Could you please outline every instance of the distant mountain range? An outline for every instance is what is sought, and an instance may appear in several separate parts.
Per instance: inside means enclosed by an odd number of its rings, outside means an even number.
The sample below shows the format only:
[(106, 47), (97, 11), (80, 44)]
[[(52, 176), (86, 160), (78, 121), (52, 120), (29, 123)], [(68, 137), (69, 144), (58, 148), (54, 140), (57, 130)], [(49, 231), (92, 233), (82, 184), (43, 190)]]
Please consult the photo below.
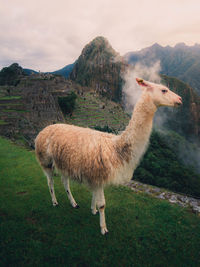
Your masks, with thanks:
[(75, 63), (67, 65), (61, 69), (57, 70), (58, 71), (50, 72), (50, 73), (54, 74), (61, 75), (66, 78), (68, 78), (70, 73), (71, 73), (72, 70), (75, 64)]
[[(173, 47), (168, 46), (164, 47), (156, 43), (149, 47), (143, 49), (139, 51), (126, 53), (123, 57), (120, 57), (118, 53), (113, 49), (104, 37), (97, 37), (84, 48), (79, 58), (74, 63), (67, 65), (61, 69), (49, 73), (63, 76), (63, 77), (72, 79), (82, 85), (97, 87), (101, 90), (105, 90), (109, 91), (110, 88), (115, 91), (119, 81), (113, 81), (113, 85), (107, 88), (108, 84), (106, 81), (106, 75), (102, 74), (102, 66), (106, 67), (107, 77), (112, 73), (115, 67), (116, 72), (120, 73), (121, 63), (117, 64), (122, 61), (125, 66), (126, 63), (133, 65), (140, 63), (146, 66), (150, 66), (159, 60), (161, 67), (161, 74), (177, 78), (192, 86), (200, 96), (200, 44), (196, 44), (193, 46), (188, 46), (183, 43), (179, 43)], [(32, 73), (39, 73), (34, 70), (28, 69), (22, 69), (28, 76)], [(101, 80), (101, 84), (94, 84), (96, 79)], [(119, 98), (119, 96), (115, 96), (116, 92), (114, 92), (114, 98)], [(99, 77), (94, 78), (94, 74)]]
[[(47, 73), (53, 74), (60, 75), (66, 78), (68, 78), (70, 73), (71, 72), (73, 68), (75, 63), (67, 65), (61, 69), (51, 72), (49, 72)], [(36, 71), (31, 69), (23, 69), (24, 72), (28, 75), (39, 73), (39, 72)]]
[(141, 63), (145, 65), (149, 66), (156, 62), (156, 61), (160, 61), (161, 67), (161, 73), (170, 76), (175, 77), (187, 83), (197, 91), (200, 96), (200, 45), (196, 44), (193, 46), (188, 46), (183, 43), (180, 43), (173, 47), (167, 46), (163, 47), (156, 43), (156, 44), (136, 52), (129, 52), (124, 56), (128, 63), (134, 65), (137, 63)]

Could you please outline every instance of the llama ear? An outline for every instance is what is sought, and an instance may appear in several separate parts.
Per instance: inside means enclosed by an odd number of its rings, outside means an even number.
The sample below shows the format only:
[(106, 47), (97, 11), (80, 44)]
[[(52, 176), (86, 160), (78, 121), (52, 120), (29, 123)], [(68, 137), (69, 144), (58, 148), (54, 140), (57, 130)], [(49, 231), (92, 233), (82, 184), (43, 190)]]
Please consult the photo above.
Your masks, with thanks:
[(139, 85), (145, 89), (146, 87), (147, 91), (152, 91), (153, 89), (151, 85), (151, 84), (140, 78), (136, 78), (136, 80), (138, 84)]
[(136, 80), (138, 84), (139, 85), (144, 87), (148, 87), (148, 85), (144, 80), (140, 78), (136, 78)]

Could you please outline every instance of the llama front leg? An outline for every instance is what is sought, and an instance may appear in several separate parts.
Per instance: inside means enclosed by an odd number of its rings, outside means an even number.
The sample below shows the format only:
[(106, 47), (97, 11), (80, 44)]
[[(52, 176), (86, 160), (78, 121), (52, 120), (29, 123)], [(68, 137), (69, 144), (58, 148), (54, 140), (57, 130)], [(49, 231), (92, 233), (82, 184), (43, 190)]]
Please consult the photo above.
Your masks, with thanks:
[(69, 178), (65, 176), (61, 176), (63, 177), (61, 178), (65, 189), (69, 200), (73, 208), (79, 208), (79, 205), (78, 205), (73, 197), (72, 193), (71, 192), (69, 182)]
[(52, 200), (53, 206), (57, 206), (58, 204), (55, 194), (54, 188), (53, 173), (53, 169), (51, 168), (52, 169), (48, 168), (48, 169), (46, 168), (44, 169), (43, 169), (45, 174), (47, 178), (47, 181), (50, 193)]
[(92, 199), (91, 206), (92, 214), (95, 215), (96, 215), (97, 211), (96, 206), (96, 195), (94, 191), (92, 194)]
[(106, 228), (105, 213), (105, 199), (103, 187), (101, 187), (94, 191), (94, 192), (97, 206), (99, 211), (100, 221), (101, 233), (104, 235), (108, 233), (107, 226)]

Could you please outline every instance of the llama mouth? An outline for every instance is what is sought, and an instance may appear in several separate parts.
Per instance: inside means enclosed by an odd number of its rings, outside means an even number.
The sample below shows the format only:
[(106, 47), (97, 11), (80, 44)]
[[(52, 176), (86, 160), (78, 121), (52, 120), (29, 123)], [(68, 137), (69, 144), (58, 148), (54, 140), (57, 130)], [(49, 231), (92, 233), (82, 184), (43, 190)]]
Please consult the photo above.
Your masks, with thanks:
[(180, 107), (182, 104), (182, 102), (177, 102), (173, 105), (176, 107)]

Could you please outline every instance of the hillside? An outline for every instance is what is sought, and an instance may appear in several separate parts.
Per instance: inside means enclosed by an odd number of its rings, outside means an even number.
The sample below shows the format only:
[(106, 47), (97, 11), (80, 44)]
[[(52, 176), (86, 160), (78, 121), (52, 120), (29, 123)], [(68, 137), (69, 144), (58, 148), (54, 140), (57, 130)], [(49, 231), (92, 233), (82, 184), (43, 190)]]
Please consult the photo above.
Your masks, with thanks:
[(139, 62), (147, 66), (151, 65), (157, 61), (160, 61), (161, 67), (161, 73), (170, 76), (175, 77), (187, 83), (196, 90), (196, 91), (200, 96), (200, 45), (198, 44), (192, 46), (188, 46), (183, 43), (180, 43), (173, 47), (168, 46), (164, 47), (160, 46), (159, 44), (155, 44), (150, 47), (148, 47), (137, 52), (130, 52), (125, 55), (125, 59), (131, 64), (135, 64)]
[(80, 205), (80, 209), (72, 209), (67, 199), (66, 194), (59, 178), (55, 176), (55, 188), (59, 203), (57, 208), (52, 207), (46, 181), (33, 153), (14, 145), (10, 141), (0, 138), (0, 166), (2, 170), (0, 188), (1, 192), (0, 199), (0, 252), (1, 266), (112, 266), (200, 266), (199, 246), (200, 240), (200, 218), (186, 209), (169, 203), (164, 200), (154, 199), (146, 194), (136, 193), (125, 187), (110, 187), (106, 189), (105, 194), (107, 200), (106, 213), (108, 227), (110, 231), (106, 239), (99, 233), (99, 218), (90, 214), (91, 193), (83, 186), (72, 183), (72, 192)]
[(122, 108), (119, 104), (112, 101), (103, 96), (99, 96), (97, 93), (90, 91), (92, 92), (88, 92), (78, 95), (78, 99), (76, 101), (76, 105), (72, 116), (64, 116), (67, 123), (76, 125), (86, 127), (94, 128), (99, 126), (102, 127), (108, 126), (111, 129), (116, 132), (124, 130), (129, 121), (130, 117), (125, 113)]
[(179, 80), (173, 77), (169, 77), (165, 75), (161, 75), (162, 82), (167, 85), (170, 89), (182, 97), (183, 101), (183, 105), (177, 109), (169, 109), (167, 108), (159, 110), (158, 115), (163, 116), (163, 127), (172, 130), (184, 136), (188, 139), (192, 139), (196, 138), (197, 141), (200, 142), (200, 98), (190, 86)]
[(22, 143), (27, 144), (32, 147), (34, 147), (34, 139), (39, 131), (47, 125), (57, 122), (64, 122), (63, 116), (57, 101), (57, 96), (70, 90), (71, 84), (61, 77), (51, 76), (43, 76), (36, 74), (35, 75), (27, 76), (21, 78), (16, 86), (10, 86), (8, 85), (0, 86), (0, 134), (9, 138), (17, 140)]
[(121, 101), (122, 93), (122, 89), (123, 81), (121, 77), (121, 73), (125, 70), (126, 66), (119, 54), (113, 49), (107, 40), (103, 37), (97, 37), (84, 47), (81, 54), (76, 62), (72, 71), (70, 74), (69, 78), (82, 86), (86, 86), (92, 88), (97, 92), (99, 92), (103, 95), (107, 96), (110, 99), (119, 102)]

